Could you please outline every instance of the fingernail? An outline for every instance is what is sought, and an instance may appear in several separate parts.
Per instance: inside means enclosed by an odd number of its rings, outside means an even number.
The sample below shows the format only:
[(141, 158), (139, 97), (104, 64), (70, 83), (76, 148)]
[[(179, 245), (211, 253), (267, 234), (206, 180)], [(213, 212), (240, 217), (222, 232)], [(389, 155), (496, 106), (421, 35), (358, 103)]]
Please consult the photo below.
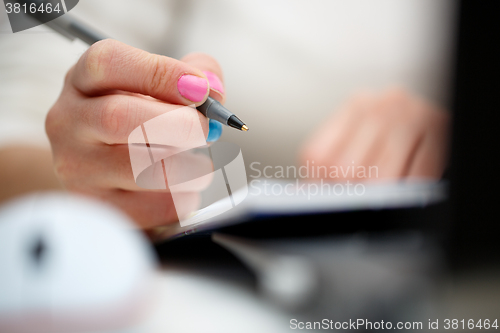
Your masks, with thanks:
[(199, 102), (203, 100), (207, 93), (208, 87), (208, 82), (203, 78), (192, 75), (184, 75), (179, 78), (177, 85), (179, 93), (185, 98), (191, 101), (195, 102)]
[(221, 81), (217, 75), (209, 71), (204, 71), (203, 73), (205, 74), (209, 82), (210, 86), (210, 88), (219, 92), (222, 94), (224, 94), (224, 87)]
[(217, 141), (220, 137), (222, 133), (223, 129), (222, 124), (216, 120), (210, 119), (209, 122), (209, 130), (207, 140), (207, 142), (213, 142)]

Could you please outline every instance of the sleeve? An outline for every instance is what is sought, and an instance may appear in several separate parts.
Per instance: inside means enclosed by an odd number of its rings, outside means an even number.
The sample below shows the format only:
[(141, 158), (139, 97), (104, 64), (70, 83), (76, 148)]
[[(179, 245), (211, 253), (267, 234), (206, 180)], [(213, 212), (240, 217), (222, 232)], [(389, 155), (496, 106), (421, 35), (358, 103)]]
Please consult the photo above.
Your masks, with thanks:
[(2, 79), (0, 81), (0, 145), (17, 144), (25, 143), (41, 145), (48, 145), (48, 140), (45, 134), (44, 123), (46, 114), (59, 95), (66, 72), (84, 51), (85, 47), (78, 45), (43, 28), (36, 27), (25, 32), (0, 34), (0, 71)]

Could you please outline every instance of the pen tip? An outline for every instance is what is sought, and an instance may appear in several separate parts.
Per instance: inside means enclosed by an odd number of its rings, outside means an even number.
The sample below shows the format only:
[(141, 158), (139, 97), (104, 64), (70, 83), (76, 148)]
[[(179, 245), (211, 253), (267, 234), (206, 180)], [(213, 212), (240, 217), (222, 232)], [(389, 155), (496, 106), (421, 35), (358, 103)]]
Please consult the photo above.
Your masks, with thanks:
[(240, 120), (237, 116), (233, 115), (227, 120), (227, 125), (236, 129), (243, 131), (248, 131), (249, 129), (245, 124), (244, 122)]

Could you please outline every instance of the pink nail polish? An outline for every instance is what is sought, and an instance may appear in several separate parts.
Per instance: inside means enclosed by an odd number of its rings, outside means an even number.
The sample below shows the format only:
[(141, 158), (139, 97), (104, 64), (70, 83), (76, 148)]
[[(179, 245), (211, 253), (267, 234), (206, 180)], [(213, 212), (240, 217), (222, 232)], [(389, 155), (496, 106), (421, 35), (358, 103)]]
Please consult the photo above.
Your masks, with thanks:
[(177, 85), (179, 93), (185, 98), (191, 101), (195, 102), (199, 102), (203, 100), (207, 93), (208, 89), (208, 82), (203, 78), (192, 75), (184, 75), (179, 78)]
[(204, 71), (203, 73), (206, 75), (210, 85), (210, 88), (219, 92), (222, 94), (224, 94), (224, 87), (221, 81), (218, 77), (218, 76), (213, 73), (209, 71)]

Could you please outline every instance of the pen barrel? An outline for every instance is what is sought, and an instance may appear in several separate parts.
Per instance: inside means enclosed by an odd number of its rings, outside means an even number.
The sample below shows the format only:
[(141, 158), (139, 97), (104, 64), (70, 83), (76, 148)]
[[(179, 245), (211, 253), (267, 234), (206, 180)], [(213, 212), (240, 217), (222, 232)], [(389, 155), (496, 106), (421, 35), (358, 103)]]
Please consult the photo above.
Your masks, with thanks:
[(98, 41), (108, 38), (108, 37), (101, 33), (78, 21), (68, 14), (65, 15), (46, 23), (46, 25), (73, 40), (73, 39), (77, 38), (81, 40), (89, 45), (91, 45)]
[(223, 107), (219, 102), (212, 98), (208, 97), (206, 102), (201, 105), (197, 107), (197, 110), (208, 118), (213, 119), (223, 124), (228, 125), (228, 120), (233, 114)]

